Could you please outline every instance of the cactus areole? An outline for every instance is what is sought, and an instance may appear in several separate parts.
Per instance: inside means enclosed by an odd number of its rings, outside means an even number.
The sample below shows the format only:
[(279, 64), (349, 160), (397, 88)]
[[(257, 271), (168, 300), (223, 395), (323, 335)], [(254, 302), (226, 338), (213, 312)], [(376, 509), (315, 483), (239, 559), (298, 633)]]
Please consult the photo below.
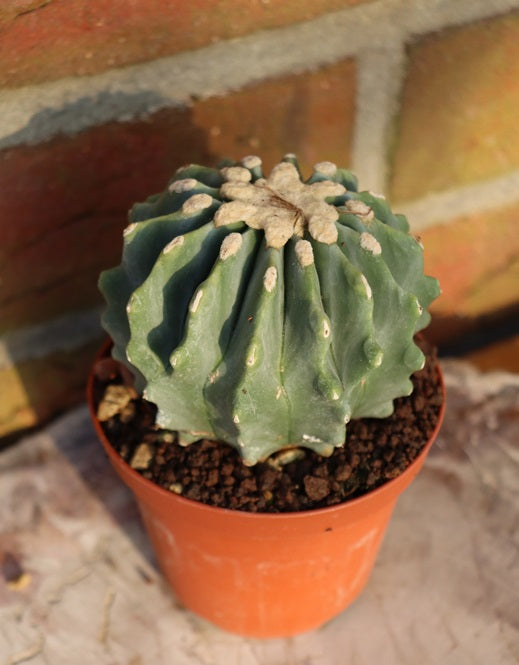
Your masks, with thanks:
[(157, 425), (177, 431), (183, 444), (207, 437), (228, 443), (238, 449), (245, 464), (252, 465), (281, 450), (301, 445), (325, 456), (347, 442), (347, 423), (353, 418), (390, 416), (394, 399), (412, 392), (410, 375), (424, 366), (424, 356), (412, 339), (430, 320), (427, 308), (440, 291), (437, 280), (424, 275), (422, 246), (410, 233), (405, 217), (393, 213), (382, 196), (358, 189), (355, 175), (326, 161), (315, 165), (312, 176), (303, 182), (294, 155), (288, 155), (264, 179), (259, 158), (252, 155), (218, 170), (190, 164), (178, 170), (165, 191), (131, 208), (120, 265), (101, 274), (100, 287), (107, 303), (102, 323), (113, 339), (113, 355), (134, 373), (137, 391), (158, 407)]

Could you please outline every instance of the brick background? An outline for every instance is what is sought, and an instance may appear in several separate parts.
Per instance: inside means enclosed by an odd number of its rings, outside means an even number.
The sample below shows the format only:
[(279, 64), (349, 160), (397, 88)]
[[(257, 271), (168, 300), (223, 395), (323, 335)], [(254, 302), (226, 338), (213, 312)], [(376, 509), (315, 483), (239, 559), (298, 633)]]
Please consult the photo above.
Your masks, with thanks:
[(84, 399), (86, 377), (94, 359), (102, 338), (101, 338), (71, 352), (56, 352), (43, 358), (33, 359), (21, 363), (15, 367), (0, 370), (0, 383), (2, 387), (2, 403), (0, 411), (0, 438), (14, 431), (27, 429), (47, 420), (64, 410), (71, 407)]
[[(168, 2), (161, 0), (109, 0), (49, 0), (45, 3), (40, 0), (7, 0), (7, 4), (0, 9), (0, 86), (13, 87), (53, 80), (69, 75), (80, 76), (95, 74), (111, 68), (142, 62), (207, 45), (225, 39), (241, 36), (256, 30), (273, 28), (311, 19), (321, 14), (364, 3), (371, 0), (267, 0), (199, 0)], [(27, 10), (31, 6), (37, 10), (19, 14), (20, 8)]]
[(32, 324), (100, 301), (96, 283), (99, 270), (117, 262), (120, 254), (122, 228), (126, 225), (127, 211), (132, 203), (162, 188), (175, 168), (195, 155), (209, 159), (204, 133), (191, 124), (189, 111), (170, 110), (158, 113), (147, 121), (108, 124), (71, 137), (60, 137), (36, 146), (13, 148), (0, 155), (0, 180), (3, 184), (3, 193), (0, 199), (0, 221), (3, 239), (1, 254), (3, 282), (0, 286), (0, 318), (2, 331)]
[(424, 37), (409, 48), (409, 69), (405, 84), (394, 157), (391, 190), (394, 201), (412, 200), (432, 191), (442, 190), (502, 174), (519, 167), (519, 134), (517, 130), (519, 97), (519, 12)]
[(441, 282), (443, 293), (430, 310), (446, 316), (474, 317), (499, 310), (519, 301), (519, 276), (518, 272), (519, 254), (519, 203), (511, 206), (452, 220), (450, 224), (432, 227), (420, 234), (424, 244), (425, 266), (427, 274), (434, 274)]
[[(401, 5), (384, 0), (303, 0), (193, 0), (189, 2), (72, 0), (4, 0), (0, 7), (0, 86), (10, 89), (7, 96), (27, 103), (26, 89), (16, 87), (45, 82), (44, 104), (37, 104), (31, 121), (38, 122), (37, 145), (24, 145), (22, 129), (11, 148), (0, 150), (0, 336), (90, 308), (101, 302), (96, 284), (99, 271), (119, 261), (122, 231), (130, 204), (160, 190), (177, 167), (190, 161), (215, 165), (222, 158), (261, 154), (266, 171), (287, 152), (297, 152), (305, 172), (323, 158), (355, 168), (361, 146), (371, 150), (369, 164), (382, 166), (373, 179), (378, 183), (390, 171), (386, 189), (397, 212), (401, 203), (429, 204), (428, 193), (450, 191), (452, 205), (421, 234), (425, 247), (426, 271), (440, 279), (444, 295), (433, 305), (433, 323), (427, 334), (445, 346), (491, 332), (506, 322), (519, 320), (519, 193), (486, 201), (484, 209), (465, 215), (462, 185), (484, 183), (496, 177), (516, 177), (519, 167), (518, 113), (519, 98), (519, 8), (502, 16), (492, 3), (481, 21), (481, 3), (458, 0), (455, 13), (449, 3), (408, 0)], [(133, 120), (126, 115), (103, 125), (89, 106), (91, 128), (56, 135), (56, 119), (84, 110), (80, 100), (90, 97), (89, 80), (80, 77), (110, 69), (116, 75), (109, 87), (94, 99), (108, 105), (111, 94), (119, 94), (117, 67), (186, 51), (242, 35), (250, 35), (253, 44), (256, 30), (280, 27), (314, 19), (324, 13), (364, 4), (371, 11), (396, 11), (392, 25), (375, 24), (357, 16), (354, 30), (367, 33), (350, 51), (343, 51), (328, 65), (302, 59), (295, 70), (257, 80), (258, 71), (242, 87), (208, 99), (191, 98), (185, 107), (170, 107)], [(87, 369), (98, 342), (85, 345), (83, 337), (76, 352), (53, 352), (37, 360), (27, 359), (0, 371), (0, 379), (8, 397), (0, 406), (0, 435), (41, 422), (81, 398)], [(470, 357), (484, 367), (503, 366), (518, 349), (515, 338), (494, 344), (490, 364), (476, 351)], [(161, 94), (137, 78), (127, 78), (151, 105)], [(409, 27), (397, 19), (404, 4), (409, 7)], [(391, 28), (384, 39), (371, 37), (380, 28)], [(45, 95), (54, 89), (64, 108)], [(60, 77), (79, 76), (69, 88)], [(45, 133), (45, 118), (52, 116), (52, 129)], [(395, 55), (401, 48), (408, 54), (401, 63)], [(363, 184), (369, 186), (369, 169), (364, 169)], [(510, 0), (494, 0), (500, 8)], [(388, 72), (400, 79), (387, 82)], [(479, 19), (469, 18), (472, 6)], [(81, 83), (83, 96), (73, 90)], [(120, 95), (133, 93), (122, 86)], [(384, 69), (384, 52), (390, 64)]]
[(193, 108), (193, 123), (206, 131), (209, 149), (212, 155), (238, 157), (251, 153), (261, 155), (266, 174), (288, 152), (296, 152), (303, 172), (310, 176), (312, 165), (323, 159), (323, 155), (328, 159), (344, 166), (349, 165), (353, 130), (356, 85), (355, 64), (351, 59), (315, 71), (283, 77), (257, 84), (223, 97), (216, 97), (195, 104)]

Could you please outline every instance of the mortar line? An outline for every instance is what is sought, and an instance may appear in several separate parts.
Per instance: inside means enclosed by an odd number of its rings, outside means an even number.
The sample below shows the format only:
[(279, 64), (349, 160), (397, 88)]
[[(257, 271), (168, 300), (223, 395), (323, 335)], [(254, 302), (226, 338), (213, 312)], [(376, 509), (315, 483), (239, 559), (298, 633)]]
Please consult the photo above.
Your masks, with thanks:
[(101, 309), (97, 307), (63, 315), (40, 324), (20, 328), (6, 333), (0, 337), (0, 370), (9, 369), (21, 362), (45, 357), (53, 353), (72, 351), (101, 337), (102, 333), (100, 322)]
[(389, 150), (393, 127), (398, 114), (401, 92), (404, 83), (406, 58), (402, 42), (391, 49), (381, 49), (362, 52), (358, 57), (356, 109), (352, 154), (352, 169), (358, 177), (362, 188), (383, 192), (387, 191), (387, 183), (389, 172)]
[(519, 7), (519, 0), (455, 0), (416, 0), (411, 7), (409, 0), (380, 0), (323, 15), (309, 21), (271, 30), (264, 30), (242, 37), (144, 63), (112, 70), (88, 77), (70, 77), (0, 93), (0, 149), (20, 145), (38, 143), (60, 134), (72, 135), (82, 130), (111, 121), (125, 121), (168, 107), (187, 107), (194, 97), (201, 98), (222, 95), (250, 84), (273, 77), (310, 70), (390, 44), (389, 51), (413, 37), (487, 17), (492, 17)]
[(396, 211), (403, 214), (408, 218), (413, 231), (422, 231), (432, 226), (451, 223), (454, 219), (483, 212), (488, 212), (519, 203), (519, 169), (505, 175), (440, 192), (431, 193), (417, 200), (392, 206)]

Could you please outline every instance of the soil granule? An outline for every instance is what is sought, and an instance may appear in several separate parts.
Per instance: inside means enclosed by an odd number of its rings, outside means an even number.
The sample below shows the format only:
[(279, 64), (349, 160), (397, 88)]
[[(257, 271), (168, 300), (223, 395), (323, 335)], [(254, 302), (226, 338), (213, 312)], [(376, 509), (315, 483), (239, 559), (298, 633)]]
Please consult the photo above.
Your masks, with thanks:
[(410, 396), (396, 399), (393, 416), (383, 419), (372, 418), (353, 420), (348, 424), (345, 447), (336, 449), (330, 457), (323, 457), (305, 448), (282, 453), (252, 467), (244, 466), (237, 451), (225, 443), (203, 439), (186, 447), (178, 445), (176, 432), (158, 429), (154, 424), (156, 409), (154, 405), (133, 394), (122, 399), (120, 409), (112, 405), (110, 393), (119, 391), (124, 382), (115, 362), (107, 359), (102, 370), (97, 371), (94, 394), (99, 406), (108, 406), (107, 418), (101, 424), (111, 444), (119, 454), (141, 474), (161, 486), (184, 497), (215, 506), (253, 512), (291, 512), (331, 506), (359, 496), (397, 476), (419, 455), (436, 426), (442, 401), (435, 350), (420, 339), (419, 344), (426, 355), (426, 367), (412, 376), (414, 391)]

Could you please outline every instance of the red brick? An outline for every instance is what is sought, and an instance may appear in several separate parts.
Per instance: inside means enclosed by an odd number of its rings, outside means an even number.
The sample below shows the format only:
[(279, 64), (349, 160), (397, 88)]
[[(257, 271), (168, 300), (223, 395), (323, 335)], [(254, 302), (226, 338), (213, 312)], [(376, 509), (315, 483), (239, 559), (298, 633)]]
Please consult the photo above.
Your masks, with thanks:
[(443, 320), (458, 319), (476, 320), (480, 317), (488, 316), (511, 307), (519, 303), (519, 235), (517, 231), (519, 220), (519, 203), (506, 208), (472, 215), (455, 220), (449, 224), (428, 229), (422, 235), (425, 251), (425, 272), (439, 278), (443, 293), (430, 310)]
[(175, 2), (164, 2), (160, 0), (140, 0), (134, 3), (123, 0), (51, 0), (44, 7), (41, 0), (23, 0), (22, 5), (33, 5), (39, 9), (15, 17), (20, 0), (9, 0), (0, 18), (0, 66), (0, 86), (13, 87), (57, 79), (69, 75), (77, 76), (94, 74), (110, 68), (142, 62), (207, 45), (220, 40), (241, 36), (256, 30), (280, 27), (314, 18), (319, 15), (366, 2), (371, 0), (232, 0), (181, 0)]
[(500, 175), (519, 167), (519, 134), (517, 127), (519, 94), (519, 11), (510, 14), (426, 37), (409, 48), (409, 70), (405, 85), (393, 166), (392, 199), (400, 201), (416, 199), (431, 191), (438, 191)]
[(119, 261), (121, 242), (121, 231), (126, 223), (127, 211), (132, 203), (162, 189), (175, 168), (188, 161), (211, 161), (203, 132), (191, 123), (189, 110), (172, 110), (158, 113), (148, 121), (104, 125), (71, 137), (60, 137), (41, 145), (9, 149), (0, 155), (0, 180), (2, 184), (0, 211), (2, 282), (0, 286), (0, 331), (42, 321), (64, 312), (96, 303), (99, 298), (96, 285), (99, 270)]
[(268, 169), (287, 152), (299, 152), (306, 169), (315, 162), (330, 158), (346, 166), (349, 157), (354, 105), (354, 65), (348, 61), (314, 72), (270, 81), (227, 96), (197, 103), (193, 109), (162, 111), (145, 120), (126, 123), (113, 123), (89, 130), (72, 137), (60, 137), (36, 146), (9, 149), (0, 154), (0, 180), (3, 185), (0, 208), (2, 282), (0, 286), (0, 332), (35, 323), (100, 302), (96, 284), (100, 270), (119, 262), (122, 230), (126, 223), (127, 210), (133, 202), (161, 190), (176, 168), (187, 161), (214, 165), (223, 157), (239, 158), (252, 152), (263, 154)]
[(51, 2), (53, 0), (3, 0), (2, 5), (0, 8), (0, 27), (4, 26), (8, 23), (11, 22), (20, 15), (33, 11), (42, 7)]
[(9, 369), (0, 369), (0, 378), (3, 398), (0, 404), (0, 437), (41, 424), (62, 411), (84, 401), (86, 378), (100, 342), (99, 340), (73, 351), (55, 353), (44, 358), (32, 359)]
[(288, 76), (263, 82), (224, 97), (217, 97), (194, 104), (193, 119), (196, 125), (204, 128), (207, 132), (210, 153), (224, 157), (238, 157), (251, 153), (261, 155), (266, 173), (289, 151), (297, 154), (302, 168), (307, 174), (311, 173), (311, 166), (317, 162), (326, 159), (347, 167), (349, 163), (352, 139), (355, 101), (355, 66), (353, 61), (347, 60), (312, 72)]

